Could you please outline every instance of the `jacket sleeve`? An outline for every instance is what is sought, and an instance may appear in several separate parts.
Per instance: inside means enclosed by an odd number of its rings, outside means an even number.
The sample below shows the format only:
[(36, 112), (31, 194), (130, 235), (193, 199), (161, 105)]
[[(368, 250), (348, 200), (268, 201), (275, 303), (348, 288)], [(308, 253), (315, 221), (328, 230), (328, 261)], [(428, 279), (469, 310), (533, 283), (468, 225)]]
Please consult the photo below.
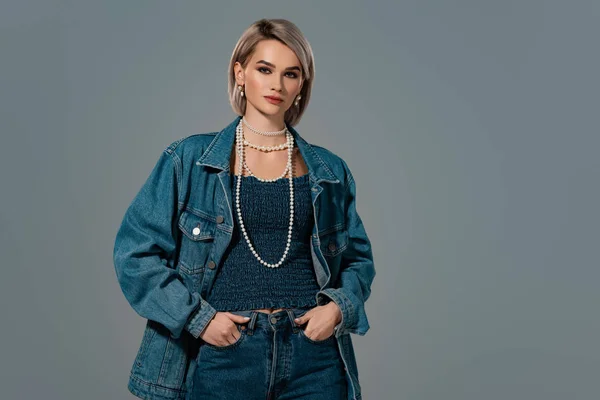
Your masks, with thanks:
[(327, 288), (322, 290), (317, 294), (318, 304), (326, 303), (325, 296), (338, 305), (342, 313), (342, 320), (336, 328), (336, 335), (340, 335), (346, 332), (354, 333), (360, 335), (365, 335), (370, 328), (364, 305), (371, 293), (371, 286), (376, 274), (370, 241), (368, 237), (361, 218), (356, 209), (356, 184), (350, 171), (345, 164), (347, 175), (345, 202), (346, 225), (349, 243), (347, 247), (342, 253), (340, 276), (340, 284), (335, 288)]
[(144, 318), (158, 322), (167, 328), (173, 338), (179, 338), (184, 328), (197, 339), (216, 313), (215, 309), (202, 298), (199, 293), (189, 291), (172, 264), (176, 249), (178, 230), (176, 221), (179, 190), (178, 178), (181, 174), (181, 162), (170, 146), (161, 155), (146, 181), (126, 211), (116, 237), (113, 254), (114, 265), (119, 284), (128, 302), (137, 313)]

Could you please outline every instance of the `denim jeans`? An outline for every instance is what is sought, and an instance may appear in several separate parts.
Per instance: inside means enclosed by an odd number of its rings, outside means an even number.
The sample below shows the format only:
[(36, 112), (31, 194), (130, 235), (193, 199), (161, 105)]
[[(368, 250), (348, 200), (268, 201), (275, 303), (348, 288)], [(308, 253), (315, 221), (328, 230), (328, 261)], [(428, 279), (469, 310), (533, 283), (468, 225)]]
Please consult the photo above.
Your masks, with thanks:
[(311, 400), (346, 400), (347, 390), (343, 361), (339, 352), (335, 335), (320, 341), (313, 341), (304, 334), (305, 324), (301, 327), (295, 324), (294, 319), (306, 313), (311, 307), (306, 308), (289, 308), (270, 314), (252, 310), (231, 312), (235, 314), (250, 317), (249, 322), (242, 324), (236, 324), (241, 336), (235, 343), (224, 346), (215, 346), (203, 341), (199, 349), (197, 366), (187, 400), (225, 400), (236, 399), (259, 400), (290, 400), (294, 399)]

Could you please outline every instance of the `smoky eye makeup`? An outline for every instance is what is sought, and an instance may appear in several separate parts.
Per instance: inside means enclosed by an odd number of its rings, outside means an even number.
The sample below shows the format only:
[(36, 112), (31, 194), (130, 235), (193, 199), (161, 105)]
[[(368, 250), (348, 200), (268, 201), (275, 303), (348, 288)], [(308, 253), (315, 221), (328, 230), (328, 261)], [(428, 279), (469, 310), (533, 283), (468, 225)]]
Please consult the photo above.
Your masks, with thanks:
[[(268, 68), (264, 67), (260, 66), (262, 67), (259, 67), (256, 69), (260, 72), (267, 71), (270, 73), (272, 71)], [(291, 74), (290, 78), (298, 78), (298, 74), (294, 72), (286, 72), (286, 74)]]

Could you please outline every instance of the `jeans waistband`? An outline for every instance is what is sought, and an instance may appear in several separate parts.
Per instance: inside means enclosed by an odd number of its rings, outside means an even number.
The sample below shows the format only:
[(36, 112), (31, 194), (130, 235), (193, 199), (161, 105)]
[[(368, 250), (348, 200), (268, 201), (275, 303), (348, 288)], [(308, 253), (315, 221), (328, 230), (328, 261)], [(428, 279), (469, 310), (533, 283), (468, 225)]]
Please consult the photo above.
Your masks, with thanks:
[(230, 311), (230, 313), (238, 315), (250, 317), (247, 327), (248, 331), (247, 331), (250, 336), (256, 327), (266, 327), (270, 326), (272, 330), (284, 329), (287, 325), (289, 321), (295, 333), (298, 328), (296, 322), (295, 324), (294, 319), (304, 314), (313, 307), (292, 307), (268, 314), (263, 312), (252, 310), (242, 310)]

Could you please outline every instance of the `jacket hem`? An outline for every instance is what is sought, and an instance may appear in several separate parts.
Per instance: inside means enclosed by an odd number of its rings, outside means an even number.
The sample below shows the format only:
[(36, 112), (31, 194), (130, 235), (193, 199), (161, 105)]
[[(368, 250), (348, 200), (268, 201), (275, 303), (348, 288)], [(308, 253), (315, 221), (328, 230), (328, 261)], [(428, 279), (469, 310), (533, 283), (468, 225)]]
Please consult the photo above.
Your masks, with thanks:
[(131, 375), (127, 387), (131, 394), (139, 398), (147, 400), (185, 400), (186, 395), (186, 391), (169, 388), (151, 383), (147, 382), (132, 374)]

